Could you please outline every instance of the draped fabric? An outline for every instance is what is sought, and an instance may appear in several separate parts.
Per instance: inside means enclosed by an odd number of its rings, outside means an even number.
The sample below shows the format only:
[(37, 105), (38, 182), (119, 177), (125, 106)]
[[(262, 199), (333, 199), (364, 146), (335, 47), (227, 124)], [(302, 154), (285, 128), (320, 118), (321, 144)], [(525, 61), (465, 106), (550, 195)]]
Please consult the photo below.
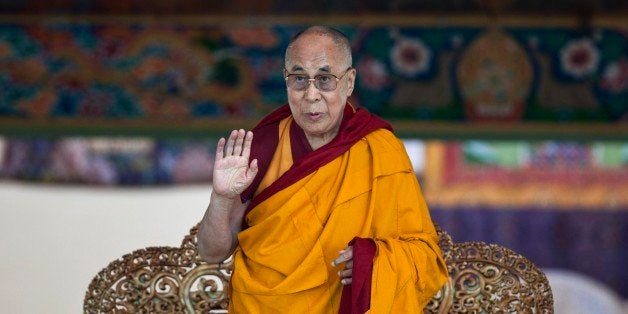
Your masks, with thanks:
[[(244, 193), (243, 198), (252, 197), (244, 222), (245, 229), (238, 234), (239, 245), (235, 253), (230, 310), (236, 313), (281, 312), (304, 313), (338, 313), (343, 288), (338, 273), (345, 265), (333, 267), (331, 263), (354, 237), (372, 239), (375, 244), (375, 253), (372, 262), (372, 274), (368, 274), (371, 287), (369, 306), (372, 313), (388, 313), (392, 311), (421, 312), (424, 305), (446, 280), (446, 269), (437, 246), (437, 237), (415, 176), (402, 144), (390, 131), (386, 123), (362, 109), (354, 110), (351, 106), (347, 106), (339, 134), (331, 143), (297, 158), (291, 152), (294, 141), (293, 123), (287, 109), (278, 109), (279, 115), (269, 124), (262, 120), (257, 129), (275, 125), (275, 137), (260, 137), (254, 128), (253, 158), (259, 158), (264, 172), (255, 184), (257, 191)], [(262, 157), (255, 155), (269, 147), (265, 140), (275, 144), (272, 156)]]
[(543, 207), (507, 208), (493, 208), (486, 206), (439, 207), (431, 206), (432, 219), (458, 242), (473, 241), (482, 241), (507, 247), (521, 254), (541, 268), (567, 269), (589, 276), (607, 285), (625, 299), (628, 298), (628, 273), (625, 266), (628, 258), (628, 208), (600, 208), (596, 210), (577, 208), (552, 209)]
[(353, 255), (352, 284), (343, 287), (339, 313), (345, 314), (354, 313), (366, 313), (370, 308), (370, 301), (372, 282), (371, 283), (373, 265), (373, 261), (377, 248), (374, 240), (356, 237), (349, 243), (353, 248)]

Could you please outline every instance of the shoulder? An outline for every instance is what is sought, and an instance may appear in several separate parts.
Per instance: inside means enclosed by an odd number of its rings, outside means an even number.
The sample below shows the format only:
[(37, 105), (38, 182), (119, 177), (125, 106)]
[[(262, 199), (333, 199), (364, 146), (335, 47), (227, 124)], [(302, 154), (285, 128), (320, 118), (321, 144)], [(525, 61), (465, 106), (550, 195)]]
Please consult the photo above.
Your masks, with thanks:
[(374, 153), (382, 153), (403, 152), (405, 155), (405, 148), (402, 143), (400, 139), (395, 136), (390, 130), (384, 129), (379, 129), (368, 134), (365, 138), (369, 146)]
[(392, 173), (413, 171), (410, 161), (402, 141), (393, 134), (390, 130), (384, 129), (379, 129), (370, 133), (365, 138), (367, 146), (368, 145), (372, 160), (373, 165), (376, 171), (383, 175)]

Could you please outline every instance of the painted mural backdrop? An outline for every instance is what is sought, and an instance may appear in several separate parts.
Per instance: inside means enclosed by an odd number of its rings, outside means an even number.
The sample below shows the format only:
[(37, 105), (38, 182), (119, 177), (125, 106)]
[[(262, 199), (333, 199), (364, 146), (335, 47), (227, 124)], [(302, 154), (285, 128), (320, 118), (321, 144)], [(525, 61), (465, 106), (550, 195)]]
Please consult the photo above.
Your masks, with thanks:
[[(0, 117), (22, 119), (68, 118), (79, 121), (90, 121), (94, 118), (114, 119), (121, 118), (179, 122), (208, 117), (229, 118), (258, 118), (286, 101), (284, 80), (282, 76), (284, 49), (291, 37), (304, 27), (300, 25), (251, 26), (129, 22), (125, 24), (80, 22), (68, 23), (56, 21), (43, 23), (0, 23)], [(584, 33), (574, 29), (519, 27), (491, 28), (467, 27), (363, 27), (336, 25), (351, 38), (359, 80), (354, 101), (389, 119), (545, 121), (625, 121), (628, 95), (628, 34), (625, 29), (597, 28)]]
[[(0, 137), (0, 179), (76, 183), (96, 185), (147, 185), (210, 182), (215, 148), (214, 133), (204, 138), (165, 139), (151, 133), (151, 124), (171, 124), (183, 130), (196, 122), (209, 123), (245, 118), (255, 120), (286, 101), (282, 53), (290, 38), (303, 27), (298, 25), (252, 26), (165, 22), (98, 23), (86, 21), (70, 23), (57, 21), (20, 23), (0, 22), (0, 121), (20, 121), (29, 127), (43, 121), (72, 121), (67, 128), (78, 125), (89, 126), (107, 121), (112, 130), (106, 134), (116, 134), (117, 121), (142, 121), (147, 137), (121, 138), (76, 137), (54, 138), (47, 135)], [(518, 27), (492, 28), (444, 26), (363, 27), (336, 25), (351, 38), (358, 80), (353, 101), (388, 119), (458, 121), (583, 121), (625, 125), (628, 94), (628, 29), (596, 28), (585, 31), (554, 27)], [(424, 164), (418, 174), (434, 220), (458, 241), (484, 241), (505, 245), (531, 259), (540, 266), (573, 269), (603, 281), (628, 298), (628, 281), (625, 265), (628, 258), (628, 146), (627, 141), (471, 141), (426, 142), (416, 151)]]

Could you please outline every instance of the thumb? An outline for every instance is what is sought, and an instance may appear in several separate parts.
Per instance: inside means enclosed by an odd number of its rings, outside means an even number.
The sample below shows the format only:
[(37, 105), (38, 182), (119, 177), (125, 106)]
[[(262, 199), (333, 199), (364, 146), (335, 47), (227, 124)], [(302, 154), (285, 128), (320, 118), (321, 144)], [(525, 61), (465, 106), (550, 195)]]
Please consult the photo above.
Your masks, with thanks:
[(258, 171), (258, 163), (257, 159), (254, 159), (250, 164), (250, 165), (247, 171), (246, 176), (248, 180), (252, 181), (256, 175)]

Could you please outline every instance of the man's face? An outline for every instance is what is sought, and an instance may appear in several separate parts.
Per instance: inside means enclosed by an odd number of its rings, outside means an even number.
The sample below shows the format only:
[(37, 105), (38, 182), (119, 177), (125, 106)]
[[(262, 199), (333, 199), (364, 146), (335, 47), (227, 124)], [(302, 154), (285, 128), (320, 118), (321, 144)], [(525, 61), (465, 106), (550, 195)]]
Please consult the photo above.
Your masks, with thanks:
[(340, 78), (334, 91), (322, 91), (316, 88), (313, 81), (306, 89), (301, 91), (287, 88), (288, 100), (293, 117), (296, 122), (305, 132), (308, 139), (316, 137), (328, 142), (336, 136), (342, 119), (344, 107), (348, 96), (352, 94), (355, 78), (355, 70), (351, 69), (345, 74), (346, 70), (351, 66), (347, 64), (345, 56), (337, 48), (331, 38), (315, 34), (304, 34), (294, 43), (288, 54), (286, 66), (287, 74), (306, 74), (310, 79), (320, 74), (332, 74)]

